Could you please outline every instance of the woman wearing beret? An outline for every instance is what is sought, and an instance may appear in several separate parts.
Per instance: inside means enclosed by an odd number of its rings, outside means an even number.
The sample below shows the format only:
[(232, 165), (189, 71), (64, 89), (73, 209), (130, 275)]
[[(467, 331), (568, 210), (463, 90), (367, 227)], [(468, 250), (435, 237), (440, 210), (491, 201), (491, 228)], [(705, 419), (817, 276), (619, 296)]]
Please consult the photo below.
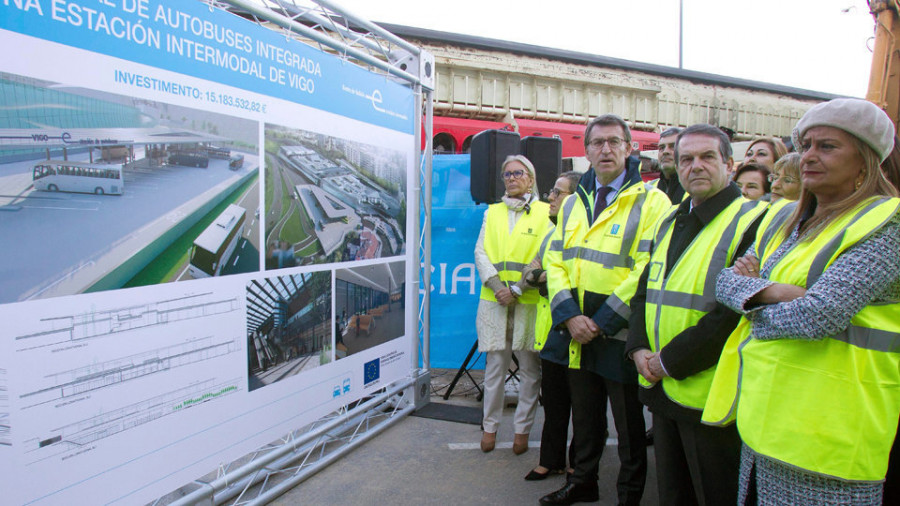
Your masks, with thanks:
[(717, 299), (744, 315), (722, 355), (703, 419), (710, 423), (726, 423), (736, 410), (737, 426), (743, 443), (740, 498), (742, 503), (775, 504), (881, 504), (882, 484), (900, 413), (900, 198), (878, 168), (893, 148), (894, 128), (888, 116), (873, 104), (857, 99), (837, 99), (812, 107), (795, 128), (800, 140), (802, 188), (799, 201), (769, 212), (760, 226), (756, 241), (745, 256), (720, 274), (717, 284)]

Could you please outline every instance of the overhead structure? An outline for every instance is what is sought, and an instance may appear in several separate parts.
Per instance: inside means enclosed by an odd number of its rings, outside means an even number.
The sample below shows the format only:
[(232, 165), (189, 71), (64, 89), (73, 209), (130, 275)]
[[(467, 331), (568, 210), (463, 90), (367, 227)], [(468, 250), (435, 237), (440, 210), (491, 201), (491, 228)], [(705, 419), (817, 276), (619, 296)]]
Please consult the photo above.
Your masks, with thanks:
[(869, 0), (870, 11), (875, 19), (875, 37), (869, 83), (866, 99), (874, 103), (883, 109), (893, 121), (896, 128), (900, 122), (900, 42), (900, 19), (897, 0)]
[(668, 126), (686, 126), (700, 122), (713, 124), (734, 132), (735, 140), (745, 140), (761, 135), (789, 136), (798, 119), (812, 106), (836, 95), (791, 87), (580, 52), (475, 36), (390, 24), (384, 27), (418, 44), (436, 56), (435, 112), (437, 116), (501, 123), (521, 132), (523, 120), (531, 121), (546, 136), (557, 134), (564, 139), (564, 153), (567, 133), (554, 125), (574, 124), (582, 127), (593, 117), (606, 113), (615, 113), (627, 121), (631, 129), (657, 133)]

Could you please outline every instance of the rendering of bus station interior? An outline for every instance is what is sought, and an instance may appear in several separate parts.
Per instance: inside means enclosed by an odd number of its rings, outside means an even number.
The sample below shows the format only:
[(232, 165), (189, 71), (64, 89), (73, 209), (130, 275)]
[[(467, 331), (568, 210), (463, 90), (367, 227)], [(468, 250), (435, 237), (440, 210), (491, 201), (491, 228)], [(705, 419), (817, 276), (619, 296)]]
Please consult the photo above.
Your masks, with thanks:
[(405, 284), (404, 271), (405, 267), (403, 262), (388, 263), (338, 270), (335, 275), (336, 357), (347, 356), (374, 347), (404, 334), (406, 300), (404, 296)]

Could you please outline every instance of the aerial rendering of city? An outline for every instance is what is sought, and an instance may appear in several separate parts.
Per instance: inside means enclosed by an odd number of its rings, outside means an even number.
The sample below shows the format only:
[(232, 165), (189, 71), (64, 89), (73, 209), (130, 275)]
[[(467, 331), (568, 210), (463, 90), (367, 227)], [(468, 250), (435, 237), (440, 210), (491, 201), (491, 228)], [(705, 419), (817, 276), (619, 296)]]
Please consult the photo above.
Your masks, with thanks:
[(405, 250), (406, 208), (406, 167), (403, 152), (307, 131), (271, 125), (265, 125), (265, 191), (266, 269), (273, 269), (317, 263), (350, 261), (389, 257), (402, 254)]

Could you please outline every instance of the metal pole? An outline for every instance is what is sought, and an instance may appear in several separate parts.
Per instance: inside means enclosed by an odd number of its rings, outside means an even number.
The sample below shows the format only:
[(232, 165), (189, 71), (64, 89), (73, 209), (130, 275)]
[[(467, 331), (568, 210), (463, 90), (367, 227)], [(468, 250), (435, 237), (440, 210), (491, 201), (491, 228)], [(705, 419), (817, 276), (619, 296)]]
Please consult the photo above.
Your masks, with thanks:
[(422, 317), (423, 321), (423, 366), (426, 370), (430, 369), (430, 325), (431, 273), (431, 236), (432, 214), (432, 173), (433, 151), (433, 104), (432, 91), (425, 92), (425, 104), (426, 108), (425, 123), (426, 146), (424, 154), (425, 158), (424, 181), (424, 208), (425, 220), (422, 228), (424, 253), (424, 291), (423, 302), (424, 308)]
[[(416, 128), (414, 137), (415, 161), (415, 176), (411, 193), (413, 205), (407, 208), (407, 220), (409, 220), (412, 233), (412, 239), (410, 243), (415, 249), (415, 265), (408, 266), (408, 271), (412, 277), (406, 288), (409, 303), (415, 302), (416, 311), (406, 311), (407, 323), (406, 328), (407, 334), (412, 336), (411, 343), (411, 368), (416, 371), (419, 367), (419, 336), (418, 315), (421, 308), (418, 295), (419, 279), (419, 262), (421, 257), (420, 242), (420, 223), (421, 195), (422, 191), (420, 169), (422, 165), (424, 154), (421, 150), (422, 140), (422, 133), (421, 128)], [(421, 84), (415, 84), (415, 108), (416, 126), (421, 125), (420, 121), (423, 113), (422, 94), (422, 88)]]
[(378, 35), (388, 41), (402, 48), (416, 56), (420, 54), (421, 50), (420, 48), (408, 42), (377, 25), (365, 19), (359, 18), (354, 15), (339, 5), (329, 0), (313, 0), (317, 3), (340, 15), (364, 28), (370, 32)]
[(683, 0), (679, 0), (679, 47), (678, 51), (679, 69), (683, 69)]
[[(345, 446), (334, 452), (329, 454), (321, 460), (321, 467), (325, 467), (346, 454), (357, 446), (362, 444), (400, 421), (413, 412), (414, 408), (414, 404), (409, 404), (404, 408), (395, 413), (390, 419), (365, 433), (356, 439), (352, 445)], [(269, 503), (298, 484), (304, 481), (321, 469), (318, 468), (307, 468), (288, 479), (285, 480), (246, 504), (253, 506), (261, 506)]]

